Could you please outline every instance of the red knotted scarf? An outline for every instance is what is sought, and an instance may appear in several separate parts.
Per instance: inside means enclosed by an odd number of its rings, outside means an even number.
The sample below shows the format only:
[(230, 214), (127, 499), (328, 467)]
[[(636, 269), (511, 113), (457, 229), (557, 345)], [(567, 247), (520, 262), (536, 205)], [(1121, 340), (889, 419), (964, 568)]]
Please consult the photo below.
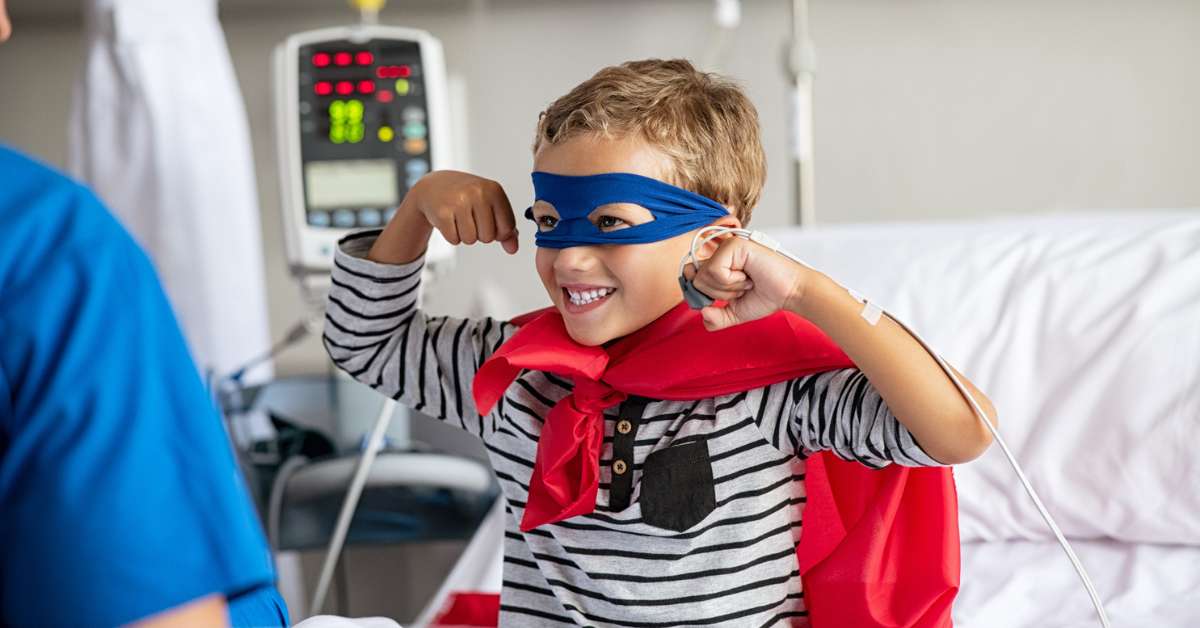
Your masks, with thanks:
[[(656, 399), (693, 400), (749, 390), (816, 372), (854, 366), (847, 356), (815, 325), (787, 311), (715, 332), (706, 330), (698, 313), (681, 303), (655, 321), (607, 347), (589, 347), (573, 342), (554, 307), (532, 312), (512, 320), (522, 327), (479, 369), (472, 386), (479, 413), (488, 413), (522, 369), (548, 371), (574, 380), (574, 390), (551, 409), (540, 436), (522, 530), (594, 511), (598, 486), (604, 410), (633, 394)], [(886, 626), (928, 628), (949, 626), (951, 607), (959, 582), (957, 502), (950, 468), (913, 468), (891, 465), (877, 471), (822, 451), (808, 458), (805, 481), (808, 497), (798, 555), (812, 626)]]

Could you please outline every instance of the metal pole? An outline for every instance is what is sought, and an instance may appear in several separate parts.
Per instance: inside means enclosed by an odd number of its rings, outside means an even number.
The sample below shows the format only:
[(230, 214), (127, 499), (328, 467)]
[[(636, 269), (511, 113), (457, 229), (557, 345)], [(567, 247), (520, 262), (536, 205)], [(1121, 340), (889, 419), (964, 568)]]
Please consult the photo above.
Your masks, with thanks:
[(793, 182), (793, 207), (795, 224), (811, 228), (816, 223), (813, 162), (813, 86), (815, 75), (815, 54), (809, 34), (808, 0), (791, 0), (791, 37), (786, 51), (785, 66), (790, 81), (789, 102), (790, 125), (789, 151), (792, 162)]

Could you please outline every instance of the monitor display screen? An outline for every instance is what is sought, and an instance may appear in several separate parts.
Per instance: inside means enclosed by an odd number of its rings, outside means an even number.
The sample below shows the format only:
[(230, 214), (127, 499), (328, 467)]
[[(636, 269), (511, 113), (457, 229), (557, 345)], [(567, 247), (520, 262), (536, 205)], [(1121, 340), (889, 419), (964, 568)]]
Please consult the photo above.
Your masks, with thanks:
[(393, 207), (399, 204), (396, 166), (394, 161), (387, 159), (369, 159), (363, 160), (314, 161), (305, 163), (305, 183), (308, 209), (326, 209), (376, 207)]

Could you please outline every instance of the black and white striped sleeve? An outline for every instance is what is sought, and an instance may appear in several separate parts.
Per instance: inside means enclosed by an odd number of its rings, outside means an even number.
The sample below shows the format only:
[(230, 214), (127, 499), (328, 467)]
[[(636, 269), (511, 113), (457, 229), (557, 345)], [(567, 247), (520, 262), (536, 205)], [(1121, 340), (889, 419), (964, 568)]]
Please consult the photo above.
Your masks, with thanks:
[(400, 266), (377, 263), (364, 259), (379, 232), (375, 230), (349, 235), (340, 242), (335, 255), (325, 319), (324, 344), (334, 362), (353, 377), (415, 410), (453, 424), (481, 437), (485, 433), (484, 424), (493, 425), (491, 418), (479, 416), (471, 394), (472, 381), (480, 365), (518, 328), (509, 323), (490, 318), (468, 319), (427, 315), (417, 304), (424, 258)]
[(859, 369), (847, 368), (808, 375), (752, 390), (746, 398), (747, 409), (755, 419), (765, 438), (780, 451), (805, 457), (815, 451), (830, 450), (843, 460), (856, 460), (872, 468), (879, 468), (894, 463), (904, 466), (945, 466), (925, 453), (908, 430), (891, 412), (877, 390)]

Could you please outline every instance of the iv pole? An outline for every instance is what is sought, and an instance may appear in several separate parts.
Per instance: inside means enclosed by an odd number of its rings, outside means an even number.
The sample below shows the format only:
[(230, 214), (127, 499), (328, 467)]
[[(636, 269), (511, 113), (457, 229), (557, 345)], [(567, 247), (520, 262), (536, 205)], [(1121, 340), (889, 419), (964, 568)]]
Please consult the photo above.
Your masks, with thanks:
[[(309, 610), (310, 615), (322, 614), (324, 603), (356, 509), (368, 479), (371, 468), (379, 452), (383, 447), (385, 434), (397, 406), (395, 399), (388, 398), (384, 400), (377, 418), (367, 439), (358, 463), (355, 468), (333, 529)], [(360, 25), (377, 25), (379, 13), (387, 0), (349, 0), (350, 4), (360, 11)]]
[(791, 37), (784, 52), (784, 66), (790, 82), (789, 99), (789, 152), (792, 162), (793, 186), (793, 217), (796, 224), (803, 227), (813, 227), (816, 222), (814, 198), (813, 147), (813, 86), (815, 75), (815, 53), (809, 34), (808, 0), (791, 0)]

